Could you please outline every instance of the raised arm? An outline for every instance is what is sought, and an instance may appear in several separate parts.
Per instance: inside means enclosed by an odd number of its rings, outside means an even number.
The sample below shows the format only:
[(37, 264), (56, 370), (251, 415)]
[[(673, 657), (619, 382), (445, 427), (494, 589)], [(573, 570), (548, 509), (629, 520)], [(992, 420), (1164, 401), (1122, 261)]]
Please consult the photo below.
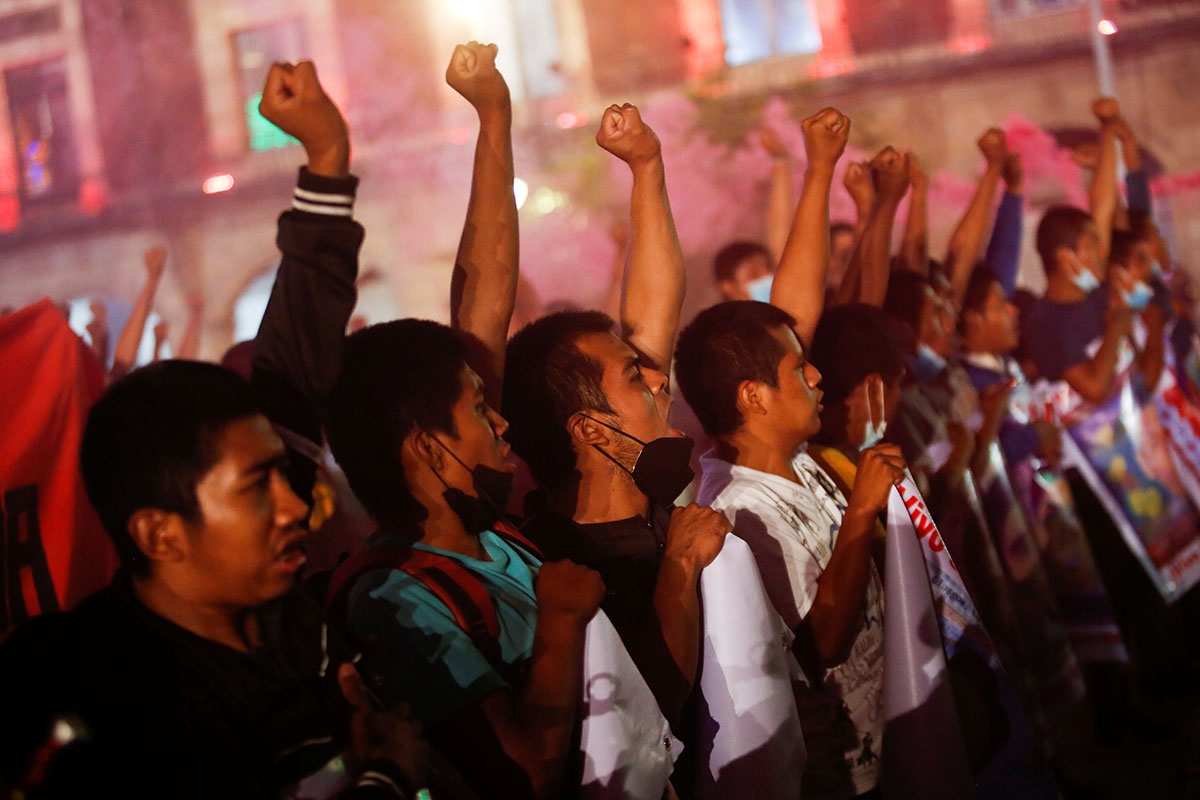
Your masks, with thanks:
[(472, 42), (456, 47), (446, 72), (446, 82), (470, 102), (478, 114), (480, 127), (476, 148), (468, 209), (451, 281), (451, 318), (453, 327), (472, 335), (485, 348), (473, 365), (484, 380), (486, 400), (494, 407), (499, 407), (508, 329), (515, 305), (518, 277), (518, 216), (513, 188), (514, 172), (511, 129), (512, 113), (508, 87), (495, 65), (497, 45)]
[(682, 253), (670, 207), (659, 140), (653, 130), (643, 122), (636, 106), (626, 104), (605, 109), (596, 139), (598, 145), (628, 164), (632, 173), (630, 255), (621, 307), (621, 326), (626, 340), (656, 369), (668, 374), (686, 288), (686, 278)]
[(771, 303), (791, 314), (796, 323), (795, 332), (803, 347), (808, 348), (823, 308), (830, 243), (829, 224), (829, 197), (832, 184), (834, 167), (844, 151), (849, 135), (850, 119), (833, 108), (826, 108), (804, 120), (802, 126), (808, 159), (801, 196), (771, 290)]
[(870, 173), (875, 195), (867, 218), (867, 222), (850, 262), (846, 277), (837, 294), (837, 304), (859, 302), (881, 307), (886, 296), (890, 266), (891, 240), (895, 216), (900, 202), (908, 188), (909, 176), (908, 157), (887, 146), (870, 161)]
[(985, 170), (978, 182), (970, 203), (951, 236), (946, 257), (946, 266), (951, 285), (956, 312), (961, 308), (971, 273), (981, 254), (985, 234), (990, 220), (993, 201), (1008, 152), (1004, 132), (997, 128), (991, 128), (984, 133), (978, 141), (978, 146), (986, 160)]
[(1148, 179), (1145, 171), (1137, 138), (1132, 128), (1123, 117), (1118, 117), (1115, 134), (1120, 144), (1122, 157), (1126, 171), (1125, 179), (1128, 209), (1132, 211), (1136, 210), (1149, 214), (1152, 210), (1152, 203)]
[(187, 295), (186, 301), (187, 307), (187, 321), (176, 358), (194, 360), (199, 356), (201, 335), (203, 326), (204, 302), (203, 295), (199, 292), (192, 292)]
[(259, 109), (265, 118), (300, 141), (307, 153), (307, 166), (301, 169), (292, 208), (279, 217), (277, 243), (283, 256), (256, 340), (252, 381), (270, 420), (318, 445), (322, 440), (320, 425), (327, 393), (340, 372), (345, 332), (356, 298), (357, 254), (363, 238), (362, 228), (351, 218), (357, 179), (349, 174), (350, 143), (348, 131), (340, 112), (324, 92), (311, 62), (273, 65), (268, 75)]
[(1114, 98), (1100, 98), (1093, 103), (1093, 112), (1101, 124), (1097, 163), (1089, 193), (1089, 207), (1100, 238), (1100, 258), (1102, 263), (1107, 261), (1111, 245), (1113, 225), (1117, 210), (1118, 200), (1116, 140), (1116, 130), (1119, 117), (1119, 106)]
[(910, 197), (908, 213), (900, 249), (901, 259), (905, 269), (923, 274), (928, 274), (928, 177), (922, 169), (915, 154), (909, 153), (909, 169)]
[(775, 130), (770, 127), (764, 127), (759, 133), (759, 141), (772, 158), (771, 184), (767, 212), (767, 246), (773, 265), (778, 265), (781, 260), (789, 233), (791, 221), (792, 191), (791, 158), (787, 148)]
[(135, 365), (140, 342), (143, 336), (146, 323), (165, 268), (167, 252), (165, 247), (157, 246), (144, 251), (143, 260), (146, 271), (146, 280), (121, 333), (113, 353), (113, 364), (110, 376), (112, 380), (118, 379), (129, 372)]
[(1023, 168), (1020, 153), (1010, 151), (1005, 159), (1002, 174), (1006, 188), (1001, 201), (985, 255), (985, 262), (1000, 283), (1007, 297), (1012, 298), (1016, 289), (1016, 282), (1019, 272), (1024, 209), (1023, 186)]

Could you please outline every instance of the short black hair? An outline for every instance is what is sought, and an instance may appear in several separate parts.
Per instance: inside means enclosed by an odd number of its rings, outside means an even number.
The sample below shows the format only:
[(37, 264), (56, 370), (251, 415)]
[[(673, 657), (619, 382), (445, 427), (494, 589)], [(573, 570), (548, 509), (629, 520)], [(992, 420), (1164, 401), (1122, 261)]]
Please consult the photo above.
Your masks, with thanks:
[(981, 262), (976, 264), (969, 277), (957, 323), (960, 333), (965, 331), (965, 320), (967, 311), (983, 314), (991, 290), (994, 285), (999, 285), (999, 280), (991, 268)]
[(181, 360), (168, 360), (137, 369), (112, 385), (90, 410), (81, 445), (80, 464), (87, 493), (124, 566), (135, 575), (147, 575), (151, 564), (132, 539), (128, 529), (129, 518), (139, 509), (154, 508), (178, 514), (191, 523), (203, 519), (195, 488), (221, 457), (217, 441), (228, 424), (262, 413), (250, 386), (233, 372), (213, 364)]
[(543, 488), (554, 489), (564, 484), (575, 471), (576, 459), (566, 425), (572, 414), (585, 410), (614, 414), (603, 388), (603, 364), (579, 350), (577, 341), (585, 335), (614, 332), (615, 321), (600, 311), (562, 311), (541, 318), (527, 325), (514, 335), (508, 344), (502, 400), (502, 413), (509, 423), (507, 438), (516, 453), (527, 463), (534, 478)]
[(894, 383), (904, 374), (911, 333), (899, 322), (878, 308), (867, 304), (848, 304), (831, 308), (823, 314), (816, 328), (808, 359), (822, 374), (821, 386), (826, 402), (843, 401), (869, 374), (878, 373), (886, 385)]
[(1127, 231), (1114, 231), (1109, 249), (1109, 264), (1125, 267), (1131, 266), (1134, 251), (1137, 245), (1144, 240), (1133, 232)]
[(1072, 206), (1058, 205), (1050, 208), (1044, 213), (1038, 225), (1035, 240), (1036, 249), (1043, 263), (1043, 268), (1048, 276), (1055, 270), (1057, 249), (1064, 247), (1073, 251), (1078, 247), (1079, 240), (1093, 219), (1088, 212)]
[(749, 241), (739, 240), (725, 245), (714, 258), (713, 269), (715, 282), (730, 281), (734, 280), (737, 267), (742, 261), (757, 255), (763, 255), (770, 265), (772, 261), (769, 251), (761, 244)]
[(680, 335), (675, 353), (675, 374), (681, 391), (709, 436), (719, 436), (735, 431), (745, 422), (737, 407), (738, 386), (745, 380), (757, 381), (773, 387), (778, 387), (778, 367), (786, 352), (784, 347), (770, 332), (777, 327), (793, 328), (795, 321), (788, 313), (770, 304), (754, 301), (728, 301), (713, 306), (699, 313)]
[(425, 320), (405, 319), (367, 327), (346, 338), (341, 372), (328, 396), (325, 431), (333, 454), (346, 475), (352, 489), (376, 522), (410, 528), (428, 515), (406, 484), (400, 455), (403, 442), (415, 428), (457, 435), (452, 409), (463, 393), (462, 372), (467, 363), (468, 345), (464, 335), (440, 323)]
[[(885, 313), (909, 327), (915, 334), (919, 334), (921, 314), (929, 291), (933, 290), (933, 283), (929, 277), (913, 271), (892, 272), (889, 279), (885, 299), (882, 308)], [(914, 350), (916, 346), (915, 340), (913, 346)]]

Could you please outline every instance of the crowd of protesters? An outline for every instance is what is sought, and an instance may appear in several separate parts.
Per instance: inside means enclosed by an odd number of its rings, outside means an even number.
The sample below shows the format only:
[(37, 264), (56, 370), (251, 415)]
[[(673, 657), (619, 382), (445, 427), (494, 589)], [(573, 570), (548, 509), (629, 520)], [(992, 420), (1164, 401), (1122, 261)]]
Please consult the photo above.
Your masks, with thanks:
[[(1096, 100), (1097, 144), (1079, 155), (1090, 164), (1089, 208), (1054, 206), (1031, 223), (1047, 287), (1041, 297), (1017, 288), (1024, 217), (1022, 162), (995, 128), (977, 142), (986, 166), (940, 261), (929, 256), (927, 180), (914, 156), (889, 147), (845, 172), (859, 218), (830, 224), (830, 197), (852, 120), (829, 107), (802, 122), (808, 167), (793, 209), (786, 149), (770, 130), (761, 139), (776, 160), (767, 243), (733, 242), (716, 256), (713, 278), (724, 300), (682, 323), (686, 278), (658, 137), (631, 104), (606, 109), (595, 141), (632, 173), (626, 259), (614, 270), (612, 312), (566, 308), (511, 329), (520, 278), (509, 92), (490, 44), (456, 47), (445, 79), (479, 114), (467, 218), (452, 273), (450, 325), (410, 318), (366, 326), (352, 321), (362, 228), (355, 220), (349, 130), (308, 62), (272, 66), (259, 110), (306, 150), (292, 205), (277, 221), (281, 263), (258, 336), (215, 365), (196, 361), (201, 304), (194, 300), (177, 358), (158, 359), (167, 331), (156, 330), (155, 364), (132, 368), (166, 259), (161, 248), (146, 252), (147, 283), (110, 355), (102, 306), (93, 309), (90, 347), (108, 385), (67, 447), (109, 544), (55, 558), (106, 564), (105, 546), (120, 560), (112, 582), (64, 613), (15, 614), (0, 647), (0, 788), (13, 797), (750, 797), (1107, 797), (1082, 766), (1090, 757), (1185, 738), (1197, 661), (1192, 566), (1200, 557), (1200, 347), (1187, 282), (1156, 225), (1135, 135), (1112, 99)], [(950, 709), (918, 737), (903, 737), (888, 694), (931, 664), (897, 661), (891, 641), (933, 642), (946, 683), (912, 707)], [(893, 543), (918, 535), (949, 567), (958, 596), (948, 604), (947, 574), (921, 568), (918, 595), (903, 594)], [(9, 592), (55, 605), (17, 541), (51, 548), (46, 518), (36, 539), (8, 534)], [(925, 771), (948, 777), (914, 784), (904, 738), (927, 739)], [(936, 609), (934, 628), (894, 629), (914, 597)], [(7, 314), (0, 326), (41, 324), (58, 310), (47, 304)], [(933, 520), (894, 524), (907, 506)], [(892, 236), (904, 197), (910, 197), (901, 237)]]

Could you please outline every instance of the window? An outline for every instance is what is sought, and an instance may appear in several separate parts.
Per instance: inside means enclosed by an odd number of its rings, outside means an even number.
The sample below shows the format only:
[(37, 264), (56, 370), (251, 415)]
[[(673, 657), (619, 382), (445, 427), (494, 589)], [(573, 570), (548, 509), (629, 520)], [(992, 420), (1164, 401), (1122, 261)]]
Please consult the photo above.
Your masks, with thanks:
[(820, 50), (822, 41), (810, 0), (719, 0), (726, 51), (726, 62), (734, 66), (753, 62), (773, 56), (812, 53)]
[(79, 187), (79, 172), (72, 126), (64, 60), (57, 59), (8, 70), (4, 75), (9, 104), (10, 123), (16, 150), (16, 164), (19, 171), (19, 194), (23, 201), (55, 200), (74, 197)]
[(294, 145), (298, 141), (285, 134), (260, 115), (258, 108), (264, 83), (270, 67), (274, 62), (294, 62), (305, 58), (308, 53), (307, 31), (303, 20), (294, 19), (233, 33), (233, 41), (250, 149), (257, 152)]

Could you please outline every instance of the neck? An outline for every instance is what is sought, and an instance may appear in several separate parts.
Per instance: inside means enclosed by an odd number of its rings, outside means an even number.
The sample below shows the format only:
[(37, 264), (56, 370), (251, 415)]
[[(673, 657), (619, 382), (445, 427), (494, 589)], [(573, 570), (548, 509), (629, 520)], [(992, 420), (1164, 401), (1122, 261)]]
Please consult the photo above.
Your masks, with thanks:
[(1060, 272), (1058, 272), (1048, 281), (1045, 298), (1054, 302), (1065, 304), (1072, 304), (1082, 302), (1088, 295)]
[(489, 560), (479, 536), (467, 531), (460, 517), (446, 503), (442, 496), (431, 497), (427, 495), (418, 497), (419, 502), (426, 508), (428, 516), (419, 525), (421, 534), (418, 541), (422, 544), (480, 560)]
[(590, 524), (616, 521), (648, 514), (649, 500), (637, 487), (629, 473), (606, 459), (601, 463), (590, 458), (586, 463), (579, 463), (579, 484), (572, 484), (551, 495), (550, 502), (552, 509), (580, 524)]
[(199, 602), (189, 599), (189, 592), (183, 591), (167, 580), (151, 577), (133, 579), (133, 590), (136, 597), (146, 608), (182, 628), (202, 637), (242, 652), (247, 652), (260, 642), (260, 633), (256, 608), (232, 608), (228, 606)]
[(792, 446), (792, 441), (751, 430), (743, 426), (732, 433), (718, 438), (716, 446), (717, 456), (736, 465), (778, 476), (796, 482), (796, 476), (792, 464), (792, 458), (802, 442)]

